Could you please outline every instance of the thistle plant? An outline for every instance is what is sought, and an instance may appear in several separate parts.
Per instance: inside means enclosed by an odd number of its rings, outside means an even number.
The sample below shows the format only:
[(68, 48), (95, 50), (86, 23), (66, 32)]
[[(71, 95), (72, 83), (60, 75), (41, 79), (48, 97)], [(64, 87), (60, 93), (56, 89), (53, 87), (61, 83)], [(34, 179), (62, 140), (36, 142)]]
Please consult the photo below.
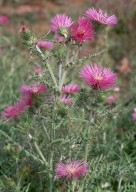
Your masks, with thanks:
[[(28, 191), (46, 191), (50, 192), (57, 191), (80, 192), (103, 191), (97, 185), (98, 182), (105, 182), (105, 177), (112, 175), (118, 175), (117, 186), (117, 192), (121, 191), (121, 183), (128, 170), (126, 165), (121, 165), (117, 162), (110, 160), (110, 152), (106, 153), (102, 153), (99, 143), (103, 142), (106, 147), (107, 137), (105, 130), (104, 130), (108, 115), (112, 111), (105, 102), (106, 93), (116, 84), (117, 76), (109, 67), (104, 66), (104, 63), (92, 63), (91, 58), (102, 54), (103, 50), (94, 54), (89, 54), (85, 56), (80, 55), (82, 48), (88, 41), (92, 41), (98, 32), (96, 27), (96, 23), (105, 27), (117, 24), (117, 19), (115, 15), (110, 16), (102, 10), (96, 10), (93, 8), (87, 10), (85, 16), (80, 16), (76, 22), (64, 14), (58, 14), (52, 18), (49, 32), (39, 39), (27, 27), (23, 26), (20, 31), (22, 41), (30, 51), (31, 60), (35, 63), (35, 60), (41, 64), (34, 66), (34, 72), (29, 82), (20, 87), (20, 99), (14, 104), (5, 108), (2, 113), (2, 117), (6, 119), (7, 123), (12, 120), (13, 125), (22, 131), (25, 136), (25, 149), (21, 147), (21, 143), (12, 141), (20, 150), (23, 150), (27, 157), (31, 159), (38, 167), (37, 175), (40, 175), (40, 186), (35, 188), (31, 188), (31, 183), (26, 187)], [(110, 104), (116, 102), (116, 97), (110, 96), (106, 102)], [(108, 182), (111, 186), (113, 181), (109, 179)], [(20, 136), (20, 142), (24, 137)], [(23, 185), (25, 185), (24, 181), (22, 176)], [(28, 169), (28, 175), (30, 174)]]

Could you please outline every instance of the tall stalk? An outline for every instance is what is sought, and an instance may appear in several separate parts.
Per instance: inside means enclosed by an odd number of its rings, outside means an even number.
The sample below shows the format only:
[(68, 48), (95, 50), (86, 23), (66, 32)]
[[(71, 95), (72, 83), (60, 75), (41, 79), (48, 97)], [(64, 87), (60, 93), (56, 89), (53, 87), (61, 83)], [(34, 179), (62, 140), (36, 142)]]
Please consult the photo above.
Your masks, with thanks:
[(50, 66), (47, 62), (46, 58), (42, 52), (36, 44), (36, 48), (42, 59), (45, 63), (49, 72), (53, 82), (56, 88), (59, 89), (59, 87), (58, 87), (56, 79), (52, 70)]
[(62, 86), (64, 83), (66, 76), (67, 72), (66, 67), (69, 63), (69, 54), (70, 50), (70, 46), (68, 43), (67, 47), (66, 54), (65, 64), (63, 73), (61, 79), (60, 83), (60, 87), (59, 87), (61, 91)]

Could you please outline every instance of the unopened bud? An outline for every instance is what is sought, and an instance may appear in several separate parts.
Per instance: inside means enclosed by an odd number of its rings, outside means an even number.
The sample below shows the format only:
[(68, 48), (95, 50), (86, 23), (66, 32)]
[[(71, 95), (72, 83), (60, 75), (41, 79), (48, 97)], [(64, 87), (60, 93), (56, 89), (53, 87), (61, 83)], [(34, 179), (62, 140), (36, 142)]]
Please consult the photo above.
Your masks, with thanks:
[(64, 36), (66, 39), (68, 36), (68, 30), (65, 28), (61, 28), (60, 30), (60, 34)]
[(26, 26), (22, 26), (21, 29), (22, 31), (26, 31)]
[(28, 46), (31, 46), (35, 44), (37, 40), (33, 33), (25, 26), (22, 26), (20, 30), (20, 34), (23, 41), (23, 45), (24, 44)]

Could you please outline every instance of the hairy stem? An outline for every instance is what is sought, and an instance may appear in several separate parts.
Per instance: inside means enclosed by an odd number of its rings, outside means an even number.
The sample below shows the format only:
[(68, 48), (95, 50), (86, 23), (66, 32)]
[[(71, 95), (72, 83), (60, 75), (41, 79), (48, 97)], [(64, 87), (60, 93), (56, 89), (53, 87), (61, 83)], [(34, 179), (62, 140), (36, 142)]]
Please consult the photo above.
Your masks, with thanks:
[(61, 91), (61, 81), (62, 69), (62, 63), (60, 61), (59, 70), (59, 88)]
[[(64, 67), (66, 67), (68, 65), (69, 61), (69, 57), (70, 47), (68, 43), (67, 47), (66, 56), (65, 62), (65, 66)], [(60, 85), (60, 89), (61, 89), (65, 79), (67, 72), (68, 71), (64, 68), (64, 69), (61, 80)]]
[(13, 142), (14, 145), (18, 147), (20, 151), (24, 151), (27, 156), (33, 158), (34, 160), (40, 162), (43, 166), (44, 162), (44, 161), (40, 159), (33, 154), (28, 151), (21, 146), (20, 144), (15, 141), (8, 135), (3, 131), (1, 129), (0, 132), (1, 133), (8, 139), (9, 139), (9, 141)]
[(47, 162), (39, 147), (35, 141), (34, 144), (34, 145), (38, 153), (41, 158), (45, 163), (47, 166)]
[(58, 87), (56, 79), (50, 66), (47, 62), (46, 58), (42, 52), (36, 44), (36, 49), (40, 55), (42, 59), (45, 63), (49, 72), (53, 82), (56, 88), (59, 89), (59, 87)]
[[(54, 191), (53, 190), (53, 178), (52, 174), (49, 174), (50, 180), (50, 192)], [(50, 165), (50, 168), (52, 172), (53, 160), (53, 151), (51, 151)]]
[[(90, 135), (91, 129), (91, 124), (92, 124), (94, 120), (92, 108), (91, 111), (89, 109), (89, 119), (88, 132), (88, 137)], [(89, 150), (89, 145), (91, 145), (87, 142), (85, 150), (85, 162), (87, 162)], [(95, 101), (95, 97), (94, 95), (94, 99)]]
[(121, 189), (121, 185), (123, 177), (124, 176), (121, 176), (118, 183), (118, 187), (117, 192), (121, 192), (122, 190)]

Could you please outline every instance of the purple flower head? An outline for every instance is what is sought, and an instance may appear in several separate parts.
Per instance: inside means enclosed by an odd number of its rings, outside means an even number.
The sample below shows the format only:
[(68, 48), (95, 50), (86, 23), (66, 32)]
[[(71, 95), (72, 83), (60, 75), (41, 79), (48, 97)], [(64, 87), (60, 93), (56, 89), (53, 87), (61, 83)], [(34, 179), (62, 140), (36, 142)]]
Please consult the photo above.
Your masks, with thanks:
[(131, 114), (133, 120), (136, 120), (136, 112), (135, 112)]
[(42, 75), (42, 68), (41, 70), (40, 66), (37, 65), (37, 63), (35, 66), (34, 64), (34, 73), (38, 75)]
[(19, 102), (23, 103), (25, 109), (26, 108), (32, 106), (33, 102), (31, 96), (32, 95), (27, 95), (25, 96), (20, 96), (19, 101)]
[(41, 93), (47, 90), (46, 85), (45, 87), (44, 83), (39, 83), (41, 84), (33, 84), (29, 86), (30, 85), (22, 85), (20, 89), (20, 92), (26, 94), (24, 95), (29, 95), (34, 94)]
[(132, 119), (135, 120), (136, 120), (136, 108), (134, 108), (134, 111), (131, 115)]
[(55, 172), (57, 177), (66, 177), (66, 179), (71, 179), (71, 177), (79, 178), (82, 174), (84, 174), (88, 172), (88, 168), (86, 164), (85, 164), (83, 160), (77, 160), (71, 161), (73, 160), (69, 160), (65, 163), (60, 162), (55, 165)]
[(24, 110), (26, 106), (25, 105), (24, 101), (22, 100), (21, 100), (16, 103), (12, 105), (7, 106), (2, 112), (1, 114), (3, 118), (7, 119), (7, 120), (15, 118), (21, 114)]
[(76, 92), (80, 89), (79, 85), (75, 84), (69, 84), (67, 85), (63, 85), (61, 92), (64, 93), (72, 93)]
[(64, 36), (58, 35), (56, 35), (55, 38), (56, 41), (59, 42), (63, 42), (64, 40)]
[(65, 37), (67, 37), (68, 33), (68, 31), (70, 27), (72, 24), (72, 19), (66, 15), (64, 14), (58, 14), (52, 18), (51, 21), (51, 28), (50, 26), (51, 31), (60, 33), (62, 35)]
[(26, 26), (23, 25), (21, 28), (22, 33), (23, 32), (27, 30)]
[(81, 71), (80, 70), (80, 74), (84, 81), (84, 83), (88, 85), (93, 88), (98, 89), (106, 90), (112, 87), (114, 84), (117, 78), (115, 73), (114, 73), (108, 68), (103, 67), (97, 64), (93, 64), (91, 65), (85, 65)]
[(82, 43), (86, 40), (89, 40), (93, 38), (93, 33), (94, 33), (91, 22), (89, 22), (86, 18), (82, 17), (79, 17), (78, 21), (76, 22), (78, 23), (73, 24), (71, 28), (71, 36), (76, 40)]
[(37, 44), (38, 47), (43, 48), (52, 49), (54, 45), (53, 46), (53, 42), (47, 41), (38, 41)]
[(0, 16), (0, 23), (3, 24), (7, 24), (9, 21), (8, 17), (6, 16)]
[(89, 8), (86, 12), (86, 15), (89, 19), (94, 20), (102, 24), (109, 25), (113, 25), (117, 24), (117, 19), (115, 15), (111, 15), (110, 17), (107, 13), (108, 12), (105, 12), (101, 9), (90, 8), (90, 10)]
[(111, 95), (106, 98), (106, 102), (110, 104), (115, 103), (117, 99), (117, 97), (113, 95)]
[(64, 104), (71, 105), (72, 105), (73, 102), (71, 97), (66, 95), (61, 95), (60, 98), (60, 102)]
[(12, 105), (7, 106), (4, 110), (1, 115), (3, 115), (1, 116), (8, 120), (14, 118), (15, 118), (21, 114), (27, 107), (32, 106), (32, 101), (31, 97), (27, 95), (28, 96), (20, 96), (20, 97), (17, 103), (16, 103)]
[(20, 111), (20, 105), (16, 104), (8, 106), (4, 109), (4, 110), (1, 115), (3, 116), (1, 117), (4, 117), (6, 119), (16, 118), (22, 111), (21, 109)]

